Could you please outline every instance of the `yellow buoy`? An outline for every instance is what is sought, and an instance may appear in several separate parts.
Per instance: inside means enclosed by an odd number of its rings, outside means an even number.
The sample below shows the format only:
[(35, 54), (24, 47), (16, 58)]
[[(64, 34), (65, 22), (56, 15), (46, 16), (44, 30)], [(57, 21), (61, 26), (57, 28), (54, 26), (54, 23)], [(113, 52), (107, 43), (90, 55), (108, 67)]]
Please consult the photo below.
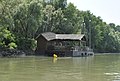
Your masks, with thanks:
[(53, 57), (55, 58), (59, 57), (55, 54), (53, 54)]

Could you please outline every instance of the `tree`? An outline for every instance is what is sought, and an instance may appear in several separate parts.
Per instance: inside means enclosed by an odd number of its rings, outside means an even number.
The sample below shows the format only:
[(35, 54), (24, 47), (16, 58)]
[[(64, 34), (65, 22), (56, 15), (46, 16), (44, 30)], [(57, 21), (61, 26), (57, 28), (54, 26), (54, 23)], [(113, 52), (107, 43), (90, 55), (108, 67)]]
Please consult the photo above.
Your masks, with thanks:
[[(42, 10), (41, 12), (42, 7), (41, 3), (38, 1), (33, 1), (28, 4), (24, 4), (24, 3), (20, 5), (19, 6), (14, 16), (14, 21), (15, 27), (13, 31), (14, 31), (17, 36), (27, 38), (33, 38), (35, 34), (38, 29), (41, 22), (41, 14)], [(22, 32), (20, 36), (19, 33), (21, 32)]]
[(50, 5), (54, 6), (55, 10), (58, 10), (60, 7), (63, 11), (66, 7), (67, 5), (67, 0), (43, 0), (43, 4), (44, 6), (49, 5)]
[[(42, 18), (42, 8), (43, 10), (42, 6), (41, 1), (37, 0), (35, 1), (31, 1), (27, 3), (23, 3), (18, 6), (18, 9), (17, 9), (15, 14), (14, 15), (13, 20), (14, 18), (14, 24), (15, 26), (14, 31), (13, 29), (15, 35), (16, 35), (18, 47), (21, 49), (29, 49), (31, 46), (32, 40), (33, 42), (32, 38), (33, 39), (41, 24)], [(23, 47), (22, 45), (21, 42), (22, 43), (24, 43)]]
[(0, 38), (1, 36), (0, 41), (1, 46), (9, 48), (10, 46), (17, 47), (12, 43), (16, 43), (18, 49), (31, 49), (34, 47), (35, 43), (35, 37), (37, 37), (40, 33), (45, 32), (50, 32), (70, 34), (74, 33), (85, 34), (87, 38), (87, 46), (88, 46), (95, 50), (93, 51), (100, 52), (120, 52), (120, 27), (118, 24), (117, 27), (114, 23), (106, 24), (98, 15), (98, 17), (89, 11), (81, 11), (76, 8), (72, 3), (67, 4), (67, 0), (0, 0)]
[(67, 31), (64, 33), (76, 33), (81, 32), (80, 29), (81, 31), (82, 20), (81, 13), (78, 9), (77, 11), (76, 7), (71, 3), (70, 2), (66, 8), (63, 13), (64, 13), (64, 18), (66, 18), (66, 22), (64, 26), (64, 28), (67, 28), (65, 30)]

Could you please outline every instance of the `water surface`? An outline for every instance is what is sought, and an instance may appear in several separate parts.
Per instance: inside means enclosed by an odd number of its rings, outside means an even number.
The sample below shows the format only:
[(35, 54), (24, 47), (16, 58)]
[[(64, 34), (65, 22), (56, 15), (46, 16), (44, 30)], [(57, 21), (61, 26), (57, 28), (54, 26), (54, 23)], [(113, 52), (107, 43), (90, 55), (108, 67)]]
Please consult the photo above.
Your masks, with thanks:
[(16, 58), (0, 58), (0, 81), (120, 81), (120, 55), (114, 54), (116, 55), (108, 54), (110, 55), (105, 54), (107, 55), (98, 55), (91, 57), (76, 57), (72, 58), (68, 57), (54, 59), (49, 57), (34, 57)]

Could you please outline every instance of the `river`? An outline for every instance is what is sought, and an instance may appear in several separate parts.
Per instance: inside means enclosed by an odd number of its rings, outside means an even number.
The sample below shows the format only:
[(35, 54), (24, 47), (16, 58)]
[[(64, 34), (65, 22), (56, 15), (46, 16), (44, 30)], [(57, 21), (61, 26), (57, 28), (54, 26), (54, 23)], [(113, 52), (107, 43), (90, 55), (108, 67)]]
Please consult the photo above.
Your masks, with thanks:
[(0, 81), (120, 81), (120, 55), (118, 54), (113, 54), (115, 55), (109, 54), (106, 54), (102, 55), (97, 55), (89, 57), (73, 57), (75, 58), (67, 57), (59, 57), (56, 59), (54, 59), (50, 57), (38, 57), (32, 56), (34, 57), (15, 58), (0, 58)]

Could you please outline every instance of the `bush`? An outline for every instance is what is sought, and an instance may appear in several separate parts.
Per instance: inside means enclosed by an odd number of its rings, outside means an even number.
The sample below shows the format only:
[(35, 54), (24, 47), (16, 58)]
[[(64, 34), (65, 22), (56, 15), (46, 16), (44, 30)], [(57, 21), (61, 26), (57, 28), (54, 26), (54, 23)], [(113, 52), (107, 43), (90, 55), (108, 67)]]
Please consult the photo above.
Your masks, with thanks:
[(15, 43), (15, 36), (8, 30), (6, 30), (8, 29), (4, 27), (0, 27), (0, 47), (5, 48), (13, 48), (13, 49), (17, 47), (17, 45)]
[(23, 50), (34, 50), (36, 47), (36, 41), (34, 39), (26, 38), (18, 38), (17, 41), (18, 49)]
[(10, 49), (14, 49), (18, 47), (17, 46), (14, 42), (10, 42), (12, 43), (8, 43), (10, 44), (8, 45)]

